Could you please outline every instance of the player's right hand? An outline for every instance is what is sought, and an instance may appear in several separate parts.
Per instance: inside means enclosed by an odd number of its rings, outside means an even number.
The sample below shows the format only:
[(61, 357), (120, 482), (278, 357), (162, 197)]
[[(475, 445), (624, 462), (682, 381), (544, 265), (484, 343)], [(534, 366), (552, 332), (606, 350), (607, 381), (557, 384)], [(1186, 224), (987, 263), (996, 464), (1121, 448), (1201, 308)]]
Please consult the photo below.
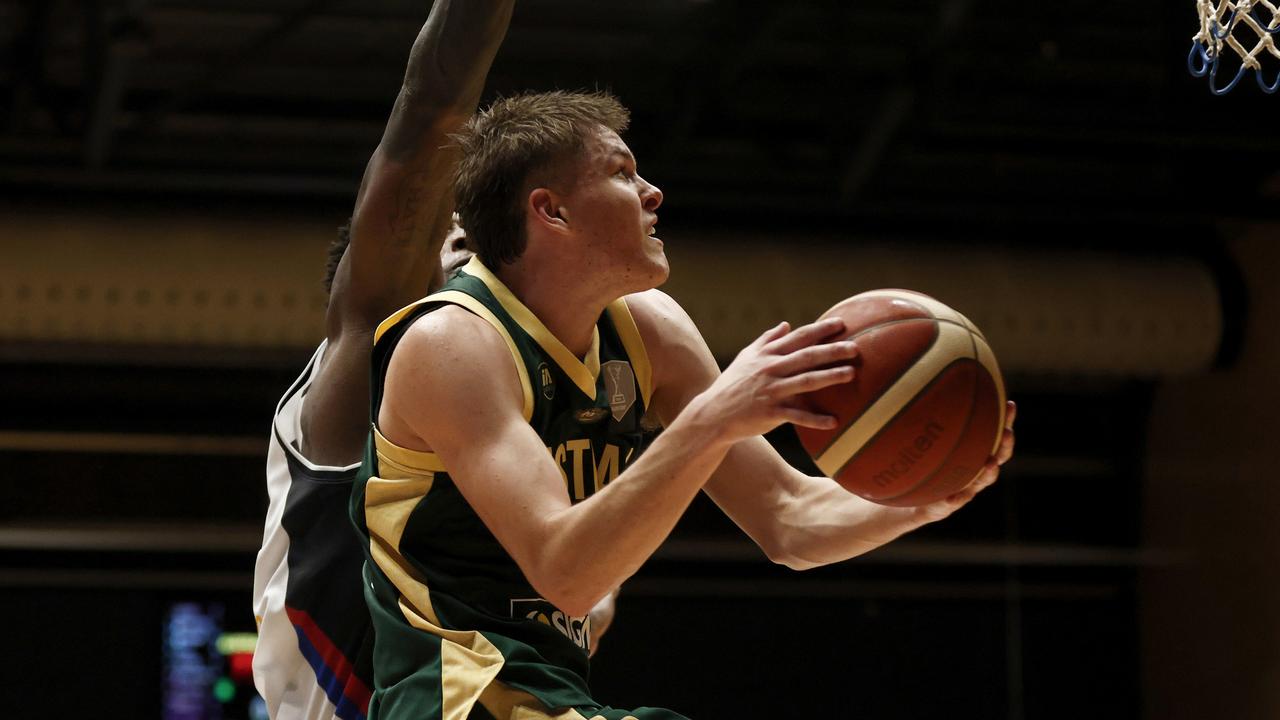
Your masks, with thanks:
[(820, 429), (834, 428), (837, 420), (834, 416), (811, 412), (798, 401), (798, 395), (852, 380), (855, 371), (851, 362), (858, 354), (856, 343), (849, 340), (831, 341), (845, 331), (844, 322), (838, 318), (829, 318), (793, 330), (784, 322), (767, 331), (741, 351), (715, 382), (691, 403), (699, 405), (698, 411), (706, 414), (722, 439), (731, 442), (766, 433), (784, 422)]

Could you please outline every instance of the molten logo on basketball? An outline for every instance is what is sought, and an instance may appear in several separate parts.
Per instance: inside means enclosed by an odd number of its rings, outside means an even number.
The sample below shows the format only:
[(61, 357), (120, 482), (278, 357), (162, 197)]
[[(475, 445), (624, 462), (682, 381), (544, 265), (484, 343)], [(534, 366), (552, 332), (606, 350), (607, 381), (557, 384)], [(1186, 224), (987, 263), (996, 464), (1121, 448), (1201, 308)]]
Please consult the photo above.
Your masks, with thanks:
[(888, 487), (906, 473), (920, 460), (924, 457), (944, 431), (944, 427), (935, 421), (931, 421), (924, 428), (921, 434), (899, 452), (889, 466), (874, 474), (871, 481), (880, 488)]

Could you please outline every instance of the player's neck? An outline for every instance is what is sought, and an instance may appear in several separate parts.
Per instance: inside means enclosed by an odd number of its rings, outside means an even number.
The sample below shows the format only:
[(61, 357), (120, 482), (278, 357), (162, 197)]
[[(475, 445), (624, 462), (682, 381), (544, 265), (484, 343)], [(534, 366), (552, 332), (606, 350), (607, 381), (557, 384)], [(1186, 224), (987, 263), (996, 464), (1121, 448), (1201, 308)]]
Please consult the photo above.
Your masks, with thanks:
[(573, 272), (564, 272), (557, 268), (538, 267), (522, 259), (510, 265), (505, 265), (493, 271), (519, 301), (520, 300), (567, 349), (579, 358), (583, 358), (591, 347), (596, 323), (606, 307), (616, 297), (605, 297), (588, 283), (584, 283), (579, 270), (573, 267)]

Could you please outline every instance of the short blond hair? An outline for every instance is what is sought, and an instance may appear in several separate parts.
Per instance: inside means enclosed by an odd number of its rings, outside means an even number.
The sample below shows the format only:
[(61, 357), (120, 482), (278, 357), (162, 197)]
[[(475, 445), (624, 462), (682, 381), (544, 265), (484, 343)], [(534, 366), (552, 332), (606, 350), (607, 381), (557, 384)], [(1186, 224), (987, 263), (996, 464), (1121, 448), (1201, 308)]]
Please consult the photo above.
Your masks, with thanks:
[(462, 150), (455, 180), (455, 203), (460, 223), (481, 261), (491, 267), (515, 261), (524, 252), (527, 242), (524, 227), (524, 197), (530, 182), (544, 182), (565, 164), (581, 158), (588, 137), (602, 128), (621, 134), (629, 124), (629, 112), (612, 94), (605, 92), (551, 92), (522, 94), (498, 100), (476, 115), (454, 136)]

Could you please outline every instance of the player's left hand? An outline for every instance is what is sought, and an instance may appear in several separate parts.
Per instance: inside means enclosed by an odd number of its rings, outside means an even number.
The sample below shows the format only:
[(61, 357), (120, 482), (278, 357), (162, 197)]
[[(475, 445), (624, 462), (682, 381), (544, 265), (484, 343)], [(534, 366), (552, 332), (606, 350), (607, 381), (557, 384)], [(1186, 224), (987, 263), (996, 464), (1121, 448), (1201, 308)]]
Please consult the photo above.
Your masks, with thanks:
[(916, 508), (920, 520), (927, 523), (944, 519), (971, 500), (980, 492), (996, 482), (1002, 465), (1012, 457), (1015, 441), (1013, 427), (1017, 412), (1017, 405), (1012, 401), (1008, 401), (1006, 411), (1003, 437), (995, 455), (991, 457), (973, 481), (962, 490), (936, 502)]
[(589, 657), (593, 657), (598, 650), (600, 640), (607, 631), (613, 620), (616, 610), (616, 600), (619, 590), (614, 590), (601, 599), (593, 608), (590, 613), (590, 642)]

